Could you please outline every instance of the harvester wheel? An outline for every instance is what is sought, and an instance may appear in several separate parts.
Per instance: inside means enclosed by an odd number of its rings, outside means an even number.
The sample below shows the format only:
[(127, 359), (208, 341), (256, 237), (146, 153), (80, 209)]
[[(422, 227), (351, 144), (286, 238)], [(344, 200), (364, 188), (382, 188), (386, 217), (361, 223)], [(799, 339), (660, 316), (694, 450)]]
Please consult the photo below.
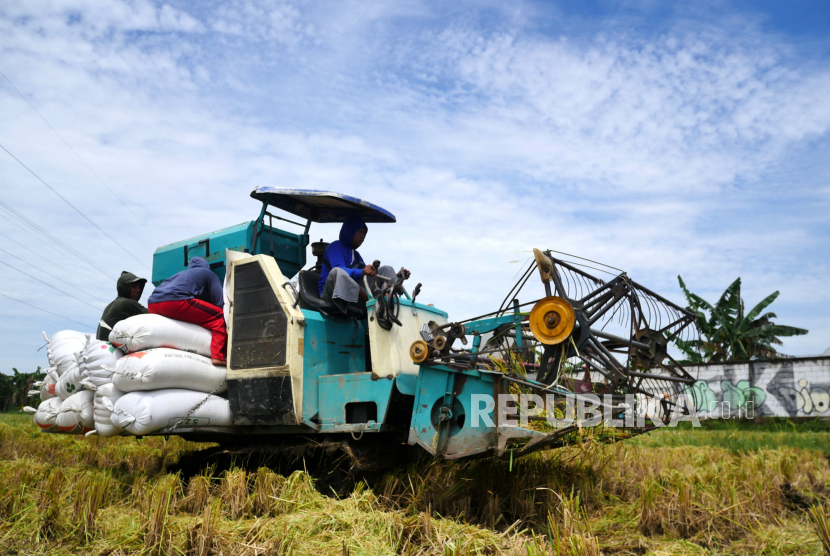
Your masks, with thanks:
[(536, 339), (543, 344), (554, 345), (561, 343), (570, 335), (574, 328), (575, 320), (575, 313), (570, 304), (563, 298), (552, 296), (538, 301), (532, 309), (529, 320), (531, 332)]

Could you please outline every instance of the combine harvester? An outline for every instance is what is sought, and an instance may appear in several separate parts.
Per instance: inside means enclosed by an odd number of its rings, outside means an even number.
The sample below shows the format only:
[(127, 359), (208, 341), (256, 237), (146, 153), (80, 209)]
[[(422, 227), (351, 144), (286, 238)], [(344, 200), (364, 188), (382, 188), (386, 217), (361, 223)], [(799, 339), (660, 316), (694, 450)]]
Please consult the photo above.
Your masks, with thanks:
[[(179, 436), (196, 441), (218, 442), (224, 451), (264, 451), (274, 456), (309, 456), (316, 451), (347, 453), (355, 468), (383, 468), (421, 454), (447, 459), (494, 456), (517, 456), (578, 441), (582, 415), (567, 411), (595, 395), (604, 396), (598, 408), (621, 422), (610, 439), (624, 438), (653, 428), (689, 411), (685, 393), (695, 381), (669, 354), (668, 344), (675, 340), (688, 341), (695, 334), (694, 315), (631, 280), (626, 274), (606, 266), (607, 280), (600, 279), (582, 270), (598, 264), (571, 256), (567, 261), (540, 250), (496, 311), (473, 319), (452, 322), (442, 310), (416, 301), (422, 284), (409, 293), (401, 281), (389, 285), (379, 298), (367, 301), (366, 310), (347, 315), (317, 296), (317, 288), (325, 242), (310, 244), (318, 264), (305, 271), (310, 223), (337, 223), (354, 216), (368, 223), (395, 223), (393, 214), (368, 202), (338, 193), (261, 187), (250, 194), (263, 204), (257, 220), (159, 248), (154, 255), (152, 280), (156, 285), (187, 267), (192, 256), (202, 256), (227, 287), (228, 364), (225, 388), (231, 417), (229, 426), (216, 426), (188, 418), (196, 408), (150, 434)], [(517, 298), (535, 275), (541, 282), (537, 299), (522, 303)], [(302, 224), (271, 214), (271, 206), (306, 220)], [(274, 219), (301, 227), (301, 234), (274, 227)], [(551, 417), (572, 417), (549, 426)], [(525, 394), (518, 403), (507, 395)]]
[[(670, 355), (667, 344), (674, 339), (689, 340), (694, 333), (694, 315), (619, 273), (603, 281), (580, 269), (582, 262), (566, 262), (540, 250), (497, 311), (472, 320), (449, 322), (447, 312), (416, 301), (421, 283), (410, 293), (398, 283), (378, 299), (369, 299), (366, 316), (340, 314), (336, 307), (318, 297), (317, 286), (325, 242), (311, 244), (318, 265), (305, 271), (310, 223), (338, 223), (353, 215), (368, 223), (395, 223), (393, 214), (368, 202), (338, 193), (261, 187), (250, 194), (263, 205), (257, 220), (159, 248), (154, 255), (153, 280), (155, 284), (186, 268), (191, 256), (203, 256), (220, 279), (229, 273), (230, 299), (227, 389), (234, 426), (161, 429), (156, 434), (177, 434), (188, 439), (215, 441), (225, 446), (256, 445), (293, 449), (300, 446), (340, 444), (353, 454), (394, 455), (408, 444), (445, 459), (527, 453), (564, 444), (580, 423), (543, 431), (506, 422), (495, 404), (482, 402), (505, 393), (535, 394), (559, 404), (587, 393), (610, 394), (610, 409), (616, 417), (648, 414), (647, 425), (637, 420), (624, 431), (628, 436), (670, 421), (673, 412), (689, 413), (682, 397), (695, 380)], [(545, 292), (541, 298), (521, 304), (517, 297), (534, 274), (540, 278)], [(270, 214), (271, 206), (307, 220), (304, 225)], [(273, 227), (275, 218), (305, 228), (297, 234)], [(540, 407), (529, 419), (544, 420), (539, 411), (556, 412), (554, 407)]]

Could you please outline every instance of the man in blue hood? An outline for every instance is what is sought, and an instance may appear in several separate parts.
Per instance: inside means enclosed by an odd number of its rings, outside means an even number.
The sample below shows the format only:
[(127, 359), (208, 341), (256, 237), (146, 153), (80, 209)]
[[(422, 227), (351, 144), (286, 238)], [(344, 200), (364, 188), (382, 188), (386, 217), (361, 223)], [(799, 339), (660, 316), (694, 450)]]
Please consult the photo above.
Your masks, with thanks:
[(149, 313), (157, 314), (170, 318), (199, 325), (212, 331), (211, 356), (214, 365), (224, 365), (226, 361), (227, 330), (223, 312), (223, 288), (218, 276), (211, 271), (208, 263), (203, 257), (193, 257), (190, 261), (187, 269), (177, 273), (164, 281), (158, 286), (148, 300)]
[[(324, 255), (320, 281), (318, 283), (318, 294), (322, 299), (333, 302), (344, 313), (348, 304), (357, 303), (364, 305), (369, 298), (364, 288), (363, 277), (366, 276), (370, 289), (375, 289), (375, 276), (379, 274), (390, 279), (396, 275), (392, 266), (383, 266), (377, 269), (372, 265), (367, 265), (357, 250), (364, 241), (368, 230), (367, 226), (361, 219), (349, 218), (342, 225), (338, 240), (329, 244)], [(405, 279), (409, 277), (409, 272), (403, 269)]]

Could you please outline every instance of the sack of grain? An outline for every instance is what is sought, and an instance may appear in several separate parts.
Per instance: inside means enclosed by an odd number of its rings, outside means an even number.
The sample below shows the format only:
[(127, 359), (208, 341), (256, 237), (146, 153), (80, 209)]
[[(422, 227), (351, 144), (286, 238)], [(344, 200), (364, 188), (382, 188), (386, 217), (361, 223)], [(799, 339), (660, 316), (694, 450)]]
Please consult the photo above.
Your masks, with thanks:
[(186, 419), (177, 429), (212, 426), (230, 426), (232, 422), (229, 401), (214, 395), (209, 396), (202, 392), (179, 389), (167, 389), (145, 392), (134, 392), (126, 394), (116, 401), (112, 410), (111, 418), (112, 424), (134, 435), (142, 435), (173, 426), (196, 406), (203, 404)]
[(91, 339), (88, 343), (81, 357), (80, 368), (81, 384), (86, 388), (94, 391), (99, 387), (112, 382), (112, 368), (123, 355), (123, 352), (108, 342)]
[(81, 356), (81, 368), (94, 369), (106, 365), (111, 367), (123, 356), (123, 352), (108, 342), (101, 341), (90, 338)]
[(87, 338), (87, 334), (81, 332), (70, 330), (65, 330), (54, 333), (51, 337), (47, 337), (45, 332), (42, 332), (44, 338), (47, 342), (47, 353), (51, 362), (52, 357), (59, 358), (66, 353), (66, 350), (77, 351), (80, 347), (86, 343)]
[(81, 383), (82, 380), (79, 366), (76, 362), (63, 373), (57, 381), (55, 388), (55, 394), (62, 399), (65, 400), (74, 394), (84, 389), (84, 387)]
[(57, 431), (56, 419), (63, 401), (59, 398), (53, 397), (40, 403), (37, 409), (26, 406), (23, 411), (34, 413), (34, 422), (42, 429), (48, 432), (53, 431)]
[(112, 344), (127, 353), (162, 347), (195, 353), (210, 357), (210, 345), (212, 336), (210, 331), (200, 326), (171, 319), (155, 314), (144, 314), (134, 316), (116, 323), (109, 335), (109, 339)]
[[(55, 368), (59, 377), (72, 367), (72, 365), (77, 363), (79, 353), (83, 351), (91, 335), (71, 330), (66, 330), (55, 333), (52, 337), (48, 339), (47, 356), (50, 366)], [(44, 331), (43, 336), (47, 338)]]
[(223, 384), (226, 378), (226, 367), (213, 366), (210, 359), (201, 355), (165, 348), (156, 348), (127, 355), (120, 359), (115, 366), (112, 381), (115, 386), (124, 392), (143, 391), (178, 388), (204, 392), (212, 392), (218, 388), (217, 392), (223, 392), (228, 389)]
[(38, 390), (29, 391), (29, 395), (39, 395), (42, 402), (55, 397), (56, 395), (55, 387), (57, 382), (55, 370), (51, 368), (45, 370), (46, 375), (43, 381), (34, 382), (32, 386)]
[(98, 435), (105, 437), (115, 436), (121, 434), (122, 428), (113, 424), (111, 419), (111, 415), (115, 402), (122, 397), (125, 393), (115, 387), (112, 383), (101, 385), (95, 392), (94, 397), (94, 425)]
[(66, 398), (61, 405), (55, 423), (61, 432), (76, 434), (84, 434), (89, 431), (94, 429), (94, 392), (86, 390), (82, 390)]
[(85, 372), (81, 370), (81, 376), (82, 376), (80, 384), (87, 390), (95, 391), (101, 386), (112, 383), (112, 371), (109, 367), (105, 366), (102, 368)]

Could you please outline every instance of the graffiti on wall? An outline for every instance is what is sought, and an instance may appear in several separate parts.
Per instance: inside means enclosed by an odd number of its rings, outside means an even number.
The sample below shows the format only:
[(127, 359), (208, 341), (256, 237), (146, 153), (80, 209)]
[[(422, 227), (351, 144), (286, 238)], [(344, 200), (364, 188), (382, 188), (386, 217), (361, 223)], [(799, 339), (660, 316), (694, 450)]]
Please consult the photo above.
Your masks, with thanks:
[(776, 388), (775, 395), (782, 399), (789, 413), (790, 412), (802, 412), (808, 415), (813, 414), (822, 414), (827, 413), (830, 408), (830, 392), (827, 388), (817, 387), (811, 387), (807, 379), (802, 378), (798, 382), (798, 388), (794, 388), (786, 386), (772, 387)]
[(766, 394), (759, 388), (751, 387), (748, 380), (739, 380), (734, 384), (727, 380), (720, 381), (720, 395), (716, 394), (705, 380), (698, 380), (693, 387), (693, 396), (696, 409), (700, 412), (716, 412), (718, 407), (722, 405), (735, 410), (744, 410), (761, 407), (766, 399)]
[(830, 356), (821, 358), (799, 359), (719, 365), (711, 365), (690, 369), (693, 374), (697, 371), (698, 379), (690, 391), (696, 409), (702, 418), (770, 416), (779, 417), (812, 417), (830, 416)]

